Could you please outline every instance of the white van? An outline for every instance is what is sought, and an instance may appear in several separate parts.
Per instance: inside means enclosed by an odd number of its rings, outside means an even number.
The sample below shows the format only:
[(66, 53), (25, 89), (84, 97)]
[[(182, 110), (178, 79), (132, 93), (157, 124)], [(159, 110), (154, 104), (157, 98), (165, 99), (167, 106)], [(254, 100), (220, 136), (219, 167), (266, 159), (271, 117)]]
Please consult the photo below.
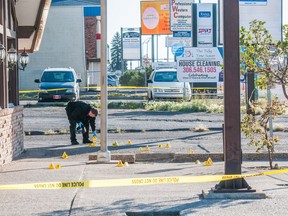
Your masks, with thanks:
[(183, 99), (190, 100), (192, 95), (191, 90), (190, 84), (187, 82), (179, 82), (177, 79), (177, 70), (175, 69), (160, 69), (152, 72), (147, 82), (148, 84), (148, 91), (147, 96), (148, 100), (161, 99)]

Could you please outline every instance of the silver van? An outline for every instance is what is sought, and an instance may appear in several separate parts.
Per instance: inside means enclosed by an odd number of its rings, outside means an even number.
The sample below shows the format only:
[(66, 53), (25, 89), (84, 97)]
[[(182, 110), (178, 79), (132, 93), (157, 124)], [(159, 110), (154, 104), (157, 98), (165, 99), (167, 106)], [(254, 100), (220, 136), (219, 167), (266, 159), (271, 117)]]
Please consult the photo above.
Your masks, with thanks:
[(79, 84), (81, 81), (81, 79), (77, 79), (76, 71), (72, 68), (48, 68), (44, 70), (40, 79), (34, 79), (35, 83), (39, 83), (39, 87), (38, 100), (39, 102), (46, 101), (75, 101), (79, 100), (80, 96), (80, 88)]

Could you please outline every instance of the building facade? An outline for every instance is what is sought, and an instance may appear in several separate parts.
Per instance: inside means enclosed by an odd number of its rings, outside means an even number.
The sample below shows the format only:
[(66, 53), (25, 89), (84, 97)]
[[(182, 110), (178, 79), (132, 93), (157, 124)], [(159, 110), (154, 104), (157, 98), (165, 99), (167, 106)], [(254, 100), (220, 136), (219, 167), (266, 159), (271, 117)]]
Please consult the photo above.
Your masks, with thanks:
[[(30, 63), (25, 70), (25, 73), (20, 74), (20, 90), (36, 90), (38, 87), (34, 80), (40, 77), (44, 69), (48, 67), (71, 67), (75, 69), (78, 77), (82, 79), (81, 87), (81, 91), (85, 91), (89, 81), (89, 67), (96, 68), (100, 71), (100, 56), (97, 57), (96, 45), (96, 35), (100, 28), (100, 0), (85, 0), (81, 1), (77, 0), (52, 0), (51, 7), (48, 16), (43, 37), (39, 51), (31, 54), (30, 57)], [(101, 50), (99, 46), (97, 50)]]
[[(19, 69), (17, 59), (15, 65), (12, 66), (12, 60), (8, 56), (9, 52), (14, 50), (17, 56), (17, 50), (22, 50), (26, 46), (27, 51), (32, 53), (37, 50), (37, 46), (40, 44), (43, 30), (45, 26), (46, 18), (45, 14), (49, 9), (51, 0), (36, 0), (32, 1), (18, 0), (0, 0), (0, 56), (1, 60), (0, 69), (0, 165), (8, 163), (23, 152), (24, 148), (23, 119), (23, 107), (19, 105)], [(22, 17), (23, 13), (27, 16)]]

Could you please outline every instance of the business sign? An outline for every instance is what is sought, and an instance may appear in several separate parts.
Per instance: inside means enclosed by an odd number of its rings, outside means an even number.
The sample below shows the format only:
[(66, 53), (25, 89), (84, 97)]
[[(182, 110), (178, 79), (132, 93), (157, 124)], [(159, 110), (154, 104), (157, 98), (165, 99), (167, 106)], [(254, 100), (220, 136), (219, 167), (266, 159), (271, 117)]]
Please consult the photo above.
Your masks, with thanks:
[(145, 35), (154, 35), (169, 34), (173, 34), (170, 30), (170, 15), (169, 4), (169, 0), (163, 1), (165, 0), (161, 1), (141, 1), (141, 22), (142, 34)]
[(173, 31), (192, 31), (192, 3), (194, 3), (194, 0), (170, 0), (170, 30)]
[(219, 78), (219, 74), (221, 71), (223, 64), (223, 59), (217, 47), (207, 48), (201, 48), (191, 47), (189, 48), (184, 48), (184, 53), (183, 57), (177, 57), (177, 77), (179, 81), (186, 82), (202, 83), (205, 82), (218, 82)]
[(260, 6), (264, 5), (267, 5), (267, 0), (239, 0), (240, 5), (259, 5), (257, 6), (262, 5)]
[(192, 32), (190, 31), (173, 31), (173, 37), (184, 37), (189, 38), (187, 37), (191, 38), (192, 36)]
[(123, 59), (128, 60), (139, 60), (140, 58), (140, 53), (141, 39), (140, 28), (121, 28), (122, 39), (123, 53)]
[(184, 48), (182, 44), (180, 43), (175, 43), (171, 48), (172, 53), (177, 57), (180, 56), (182, 56), (184, 52)]
[[(282, 40), (282, 0), (263, 0), (247, 1), (249, 0), (244, 1), (240, 0), (239, 3), (240, 5), (239, 10), (240, 26), (244, 26), (247, 29), (249, 29), (249, 23), (253, 20), (258, 19), (256, 20), (266, 21), (264, 26), (269, 32), (272, 36), (274, 40)], [(223, 35), (223, 0), (219, 0), (219, 44), (222, 45), (224, 40)]]
[(216, 14), (214, 16), (213, 11), (213, 4), (197, 4), (197, 47), (213, 47), (213, 37), (217, 37), (213, 35), (213, 26), (215, 21), (214, 21)]
[(157, 69), (171, 68), (175, 69), (176, 67), (176, 62), (152, 62), (152, 69), (156, 70)]
[[(212, 16), (212, 12), (210, 11), (199, 11), (199, 13), (198, 17), (203, 18), (211, 18)], [(201, 5), (197, 5), (197, 6), (201, 6), (203, 8), (204, 5), (202, 3)]]
[(183, 38), (178, 37), (180, 38), (176, 37), (178, 38), (172, 37), (168, 37), (167, 35), (165, 42), (165, 46), (167, 47), (171, 47), (175, 44), (177, 43), (178, 45), (179, 43), (183, 46), (181, 47), (192, 47), (192, 40), (191, 38), (181, 37)]

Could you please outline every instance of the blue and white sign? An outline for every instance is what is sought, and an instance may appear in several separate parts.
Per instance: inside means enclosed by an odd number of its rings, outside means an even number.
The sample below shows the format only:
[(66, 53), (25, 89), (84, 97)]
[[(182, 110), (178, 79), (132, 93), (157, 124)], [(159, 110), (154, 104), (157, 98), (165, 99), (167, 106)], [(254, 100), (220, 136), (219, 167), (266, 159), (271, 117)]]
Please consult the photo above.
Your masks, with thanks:
[(239, 0), (239, 4), (242, 5), (254, 5), (252, 6), (258, 5), (260, 6), (265, 5), (263, 6), (267, 5), (267, 0)]
[(197, 17), (197, 47), (213, 47), (213, 4), (207, 4), (209, 3), (205, 4), (197, 4), (197, 12), (198, 10)]
[(184, 48), (182, 44), (180, 43), (175, 43), (177, 44), (173, 44), (173, 46), (171, 48), (172, 53), (177, 57), (180, 56), (182, 56), (184, 52)]
[(211, 11), (199, 11), (199, 17), (202, 18), (210, 18), (211, 16)]
[(140, 28), (121, 28), (122, 37), (123, 53), (123, 59), (132, 60), (139, 60), (140, 58), (140, 52), (141, 40)]
[(190, 31), (173, 31), (173, 37), (187, 37), (191, 38), (192, 36), (192, 32)]

